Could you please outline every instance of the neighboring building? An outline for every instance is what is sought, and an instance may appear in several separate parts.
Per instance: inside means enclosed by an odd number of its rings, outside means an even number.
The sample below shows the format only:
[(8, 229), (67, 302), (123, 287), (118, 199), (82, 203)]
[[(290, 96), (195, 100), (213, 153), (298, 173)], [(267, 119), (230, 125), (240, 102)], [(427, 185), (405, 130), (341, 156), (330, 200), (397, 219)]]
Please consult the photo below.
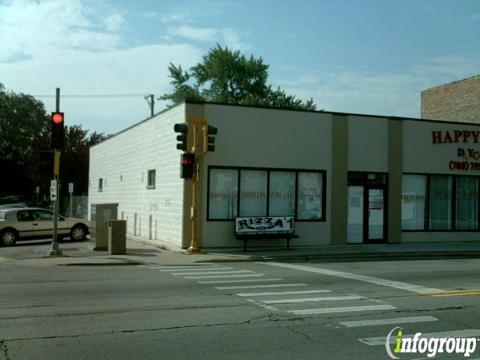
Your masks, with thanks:
[(421, 118), (426, 119), (457, 121), (473, 123), (480, 123), (480, 75), (427, 89), (421, 92)]
[[(201, 248), (239, 247), (243, 244), (234, 237), (233, 219), (237, 216), (253, 216), (294, 215), (298, 239), (292, 240), (292, 246), (336, 245), (381, 242), (479, 241), (480, 163), (480, 125), (462, 123), (327, 112), (309, 112), (204, 103), (184, 103), (144, 121), (91, 148), (89, 203), (119, 203), (119, 217), (126, 219), (128, 236), (176, 247), (188, 248), (191, 236), (191, 181), (180, 179), (180, 151), (176, 149), (176, 134), (173, 129), (175, 123), (191, 122), (195, 119), (205, 119), (218, 129), (215, 152), (208, 152), (199, 165), (198, 211), (195, 215)], [(283, 240), (259, 241), (258, 245), (285, 245)]]

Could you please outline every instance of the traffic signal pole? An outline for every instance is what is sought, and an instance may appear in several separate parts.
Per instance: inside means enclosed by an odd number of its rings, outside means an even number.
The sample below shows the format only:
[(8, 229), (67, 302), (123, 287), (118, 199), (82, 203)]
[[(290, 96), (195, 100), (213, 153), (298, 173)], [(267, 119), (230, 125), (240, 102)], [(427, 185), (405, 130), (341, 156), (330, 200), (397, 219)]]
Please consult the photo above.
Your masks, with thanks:
[(209, 126), (206, 118), (192, 118), (190, 117), (186, 119), (186, 124), (182, 123), (178, 123), (174, 125), (174, 130), (177, 134), (177, 149), (184, 151), (181, 156), (181, 178), (191, 180), (192, 200), (190, 211), (191, 227), (191, 241), (187, 251), (191, 252), (199, 252), (197, 227), (198, 219), (198, 190), (201, 186), (200, 176), (201, 160), (207, 152), (215, 151), (215, 137), (210, 135), (216, 135), (218, 130), (217, 127)]
[[(56, 148), (54, 150), (54, 160), (53, 173), (55, 185), (55, 190), (54, 188), (55, 196), (53, 201), (54, 203), (53, 228), (53, 238), (50, 250), (48, 255), (53, 256), (61, 256), (62, 252), (59, 246), (58, 239), (58, 226), (59, 204), (59, 179), (60, 159), (61, 153), (60, 149)], [(60, 109), (60, 88), (56, 88), (56, 113), (59, 113)], [(53, 122), (51, 126), (54, 126)]]

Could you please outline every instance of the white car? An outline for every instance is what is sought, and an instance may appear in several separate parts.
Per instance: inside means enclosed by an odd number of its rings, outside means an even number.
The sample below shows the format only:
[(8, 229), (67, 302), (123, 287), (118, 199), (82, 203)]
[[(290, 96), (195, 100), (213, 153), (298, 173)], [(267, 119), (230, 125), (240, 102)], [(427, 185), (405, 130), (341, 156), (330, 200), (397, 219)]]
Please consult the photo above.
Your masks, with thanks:
[[(0, 245), (11, 246), (15, 244), (17, 240), (23, 240), (39, 238), (51, 238), (53, 234), (53, 212), (47, 209), (35, 208), (10, 208), (8, 209), (0, 209)], [(66, 218), (58, 216), (58, 238), (70, 237), (71, 240), (78, 241), (85, 240), (89, 232), (88, 223), (80, 219)]]

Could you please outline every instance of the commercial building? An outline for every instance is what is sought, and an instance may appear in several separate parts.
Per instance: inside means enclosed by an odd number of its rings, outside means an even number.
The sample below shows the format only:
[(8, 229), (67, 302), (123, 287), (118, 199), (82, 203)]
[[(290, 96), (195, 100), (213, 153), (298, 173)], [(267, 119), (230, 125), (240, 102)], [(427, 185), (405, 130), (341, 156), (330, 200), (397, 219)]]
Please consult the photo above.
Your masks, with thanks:
[[(204, 103), (184, 103), (126, 129), (91, 149), (89, 203), (119, 203), (119, 218), (127, 220), (128, 236), (181, 248), (189, 247), (191, 236), (192, 181), (180, 178), (180, 151), (176, 149), (176, 135), (173, 124), (203, 120), (218, 128), (215, 151), (202, 156), (199, 166), (198, 210), (193, 212), (200, 248), (241, 247), (242, 243), (234, 237), (234, 218), (238, 216), (294, 216), (297, 239), (292, 240), (292, 246), (338, 245), (381, 242), (390, 243), (449, 241), (479, 241), (480, 125), (465, 123), (327, 112), (309, 112)], [(257, 240), (258, 246), (283, 245), (283, 240)]]
[(425, 119), (430, 119), (454, 121), (476, 123), (480, 123), (480, 74), (469, 78), (441, 85), (422, 91), (421, 96), (421, 117)]

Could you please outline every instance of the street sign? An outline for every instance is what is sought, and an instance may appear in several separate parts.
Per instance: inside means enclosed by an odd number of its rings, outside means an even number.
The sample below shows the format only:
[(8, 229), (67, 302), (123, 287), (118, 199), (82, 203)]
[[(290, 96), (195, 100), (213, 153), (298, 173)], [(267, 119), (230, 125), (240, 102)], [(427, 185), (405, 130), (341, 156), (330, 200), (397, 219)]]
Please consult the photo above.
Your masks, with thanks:
[(70, 194), (73, 193), (74, 189), (74, 183), (69, 183), (68, 186), (68, 191)]

